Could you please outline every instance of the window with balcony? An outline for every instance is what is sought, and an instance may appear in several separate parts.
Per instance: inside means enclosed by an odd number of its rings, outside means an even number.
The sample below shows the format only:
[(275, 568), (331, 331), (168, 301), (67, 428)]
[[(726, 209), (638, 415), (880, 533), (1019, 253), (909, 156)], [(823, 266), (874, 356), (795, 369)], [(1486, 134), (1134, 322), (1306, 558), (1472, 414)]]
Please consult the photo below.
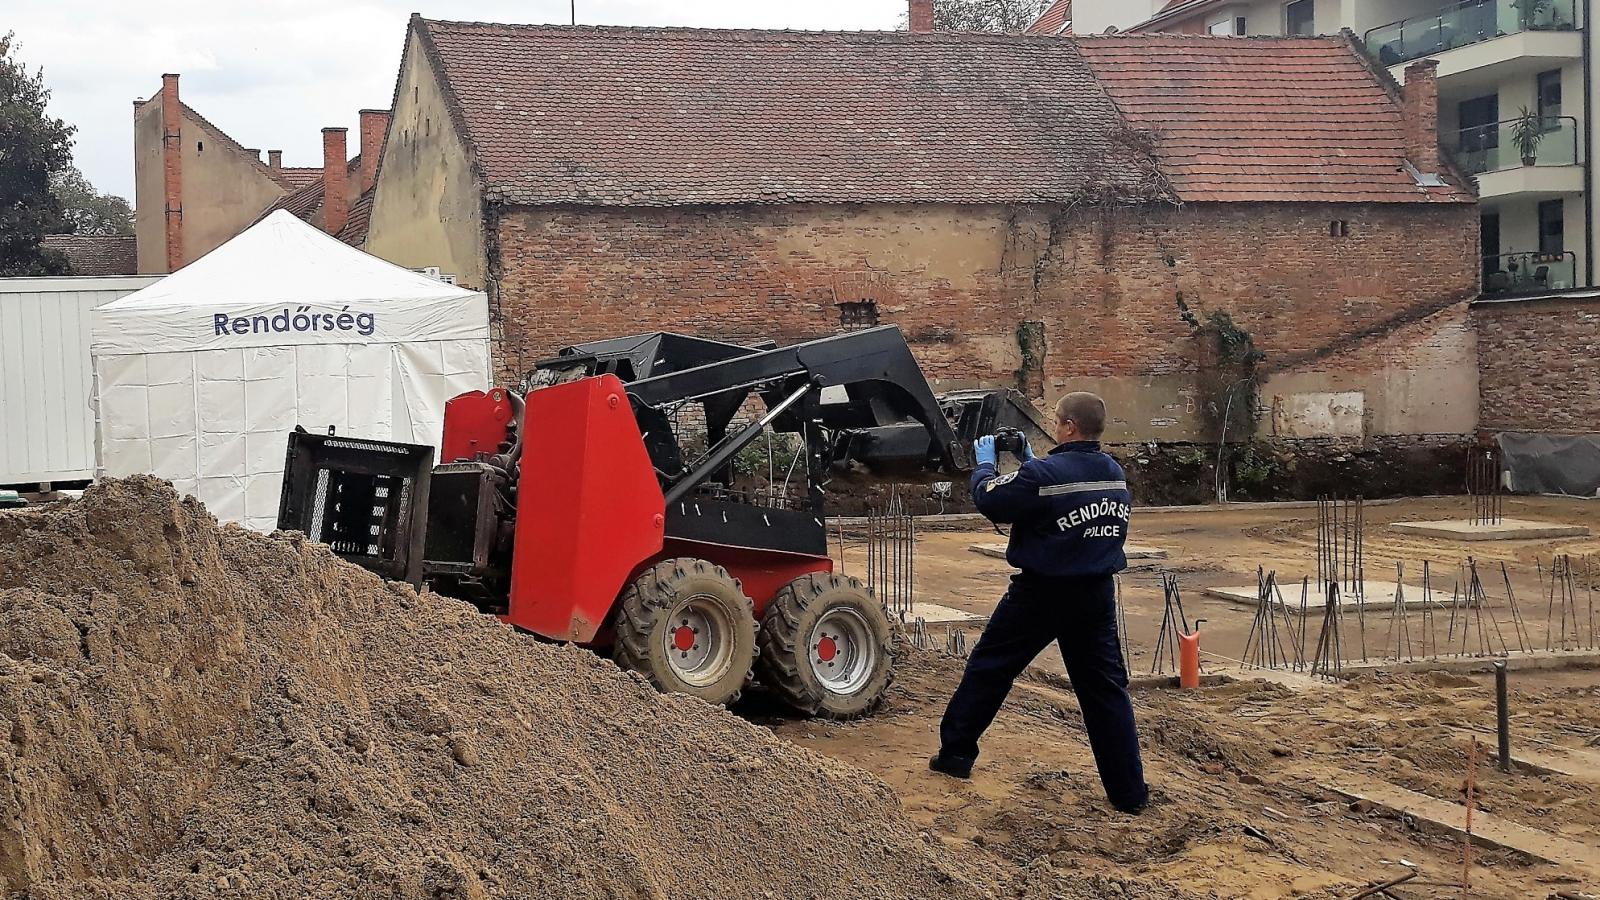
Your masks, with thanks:
[(1316, 33), (1315, 22), (1315, 7), (1314, 0), (1295, 0), (1286, 5), (1285, 9), (1286, 21), (1285, 34), (1291, 36), (1311, 36)]
[(1581, 163), (1579, 151), (1579, 132), (1575, 118), (1570, 116), (1539, 116), (1533, 157), (1522, 158), (1515, 136), (1522, 125), (1521, 118), (1480, 123), (1485, 117), (1495, 114), (1497, 106), (1481, 105), (1475, 100), (1463, 102), (1457, 109), (1462, 127), (1455, 133), (1445, 135), (1444, 142), (1451, 151), (1465, 174), (1473, 175), (1513, 169), (1524, 166), (1573, 166)]
[(1486, 214), (1482, 217), (1483, 287), (1485, 295), (1508, 296), (1535, 294), (1568, 289), (1577, 283), (1576, 255), (1564, 247), (1565, 214), (1564, 203), (1560, 198), (1541, 202), (1536, 207), (1539, 250), (1501, 253), (1500, 220), (1498, 215)]
[(1364, 37), (1370, 52), (1385, 66), (1391, 66), (1465, 46), (1520, 32), (1575, 30), (1574, 0), (1463, 0), (1443, 5), (1424, 14), (1387, 24), (1367, 31)]

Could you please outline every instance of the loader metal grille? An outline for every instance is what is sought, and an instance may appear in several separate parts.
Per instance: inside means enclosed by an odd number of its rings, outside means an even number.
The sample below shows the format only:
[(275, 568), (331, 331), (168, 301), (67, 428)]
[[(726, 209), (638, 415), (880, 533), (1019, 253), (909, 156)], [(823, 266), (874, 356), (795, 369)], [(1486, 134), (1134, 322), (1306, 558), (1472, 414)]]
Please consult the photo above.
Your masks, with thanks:
[(324, 543), (339, 556), (388, 577), (420, 582), (423, 532), (419, 507), (425, 506), (433, 452), (432, 447), (365, 440), (352, 440), (296, 431), (289, 436), (284, 482), (279, 511), (279, 529), (303, 531), (311, 540)]

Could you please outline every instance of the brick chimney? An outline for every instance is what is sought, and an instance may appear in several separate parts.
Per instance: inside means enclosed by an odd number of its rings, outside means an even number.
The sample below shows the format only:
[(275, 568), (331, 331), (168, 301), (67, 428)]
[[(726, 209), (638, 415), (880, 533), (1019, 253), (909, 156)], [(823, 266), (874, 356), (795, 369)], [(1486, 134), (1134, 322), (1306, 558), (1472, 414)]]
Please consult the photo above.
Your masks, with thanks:
[(1438, 91), (1436, 74), (1437, 60), (1425, 59), (1410, 64), (1405, 70), (1405, 81), (1402, 91), (1402, 109), (1406, 156), (1419, 171), (1427, 174), (1438, 173), (1441, 167), (1438, 131)]
[(281, 171), (282, 167), (282, 150), (267, 150), (269, 170), (275, 174)]
[(349, 206), (346, 139), (348, 129), (340, 127), (322, 128), (324, 156), (323, 174), (324, 198), (323, 204), (324, 230), (331, 235), (336, 235), (347, 223)]
[(182, 115), (179, 97), (179, 74), (164, 74), (162, 78), (161, 109), (163, 132), (162, 154), (163, 158), (163, 186), (165, 213), (166, 272), (178, 271), (183, 264), (182, 151)]
[(360, 192), (364, 194), (373, 187), (390, 120), (390, 110), (362, 109), (359, 113)]
[(261, 161), (261, 150), (258, 148), (246, 148), (245, 152), (250, 155), (258, 161)]
[(909, 21), (911, 33), (931, 33), (935, 30), (934, 19), (934, 0), (909, 0)]

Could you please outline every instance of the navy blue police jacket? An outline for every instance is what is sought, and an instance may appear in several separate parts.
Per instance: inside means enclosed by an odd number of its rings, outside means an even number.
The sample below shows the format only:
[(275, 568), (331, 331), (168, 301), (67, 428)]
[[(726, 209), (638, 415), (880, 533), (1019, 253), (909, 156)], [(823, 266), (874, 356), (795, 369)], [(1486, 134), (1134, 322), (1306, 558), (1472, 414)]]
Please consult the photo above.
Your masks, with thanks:
[(1027, 574), (1055, 577), (1111, 575), (1127, 567), (1124, 551), (1131, 501), (1122, 467), (1093, 441), (1063, 443), (1044, 457), (1028, 460), (1015, 472), (1001, 477), (993, 463), (981, 463), (972, 475), (971, 488), (977, 510), (994, 523), (1011, 524), (1007, 562)]

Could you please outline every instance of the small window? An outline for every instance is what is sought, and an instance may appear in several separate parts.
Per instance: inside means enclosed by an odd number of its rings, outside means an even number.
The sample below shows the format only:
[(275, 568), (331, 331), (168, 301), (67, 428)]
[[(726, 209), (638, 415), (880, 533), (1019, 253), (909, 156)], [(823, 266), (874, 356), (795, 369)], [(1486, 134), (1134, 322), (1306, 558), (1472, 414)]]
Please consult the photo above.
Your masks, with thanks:
[(1564, 202), (1560, 198), (1540, 202), (1537, 208), (1539, 235), (1539, 252), (1546, 262), (1557, 260), (1564, 255)]
[(197, 141), (197, 152), (203, 152), (204, 148), (203, 141)]
[(1315, 0), (1295, 0), (1286, 5), (1286, 24), (1285, 33), (1290, 36), (1311, 36), (1316, 33), (1315, 18)]
[(1214, 36), (1243, 36), (1247, 35), (1246, 20), (1245, 16), (1234, 16), (1223, 18), (1208, 24), (1207, 31)]
[(1536, 82), (1536, 95), (1539, 119), (1542, 131), (1554, 131), (1560, 129), (1560, 118), (1562, 114), (1562, 74), (1560, 70), (1552, 70), (1539, 73)]
[(1329, 236), (1335, 238), (1343, 238), (1349, 236), (1349, 225), (1347, 220), (1331, 220), (1329, 228)]
[(871, 300), (841, 302), (837, 304), (840, 311), (840, 325), (847, 329), (851, 329), (875, 327), (879, 324), (879, 316), (876, 302)]

